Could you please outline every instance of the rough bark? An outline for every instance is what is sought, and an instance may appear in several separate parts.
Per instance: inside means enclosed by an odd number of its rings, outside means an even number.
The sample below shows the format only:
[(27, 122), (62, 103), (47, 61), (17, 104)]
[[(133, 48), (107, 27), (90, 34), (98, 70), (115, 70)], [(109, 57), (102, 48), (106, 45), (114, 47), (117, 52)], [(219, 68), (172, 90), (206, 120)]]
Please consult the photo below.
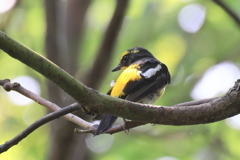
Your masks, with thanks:
[[(169, 107), (150, 105), (136, 103), (123, 100), (99, 93), (96, 91), (84, 85), (75, 79), (58, 67), (49, 61), (15, 41), (2, 32), (0, 35), (0, 48), (2, 49), (11, 56), (17, 59), (31, 67), (54, 82), (77, 101), (87, 113), (105, 113), (129, 119), (136, 121), (149, 123), (171, 125), (188, 125), (209, 123), (222, 120), (240, 113), (239, 105), (240, 101), (239, 94), (239, 88), (240, 81), (238, 80), (225, 96), (214, 99), (212, 101), (198, 105), (175, 107)], [(40, 63), (37, 66), (34, 62)]]

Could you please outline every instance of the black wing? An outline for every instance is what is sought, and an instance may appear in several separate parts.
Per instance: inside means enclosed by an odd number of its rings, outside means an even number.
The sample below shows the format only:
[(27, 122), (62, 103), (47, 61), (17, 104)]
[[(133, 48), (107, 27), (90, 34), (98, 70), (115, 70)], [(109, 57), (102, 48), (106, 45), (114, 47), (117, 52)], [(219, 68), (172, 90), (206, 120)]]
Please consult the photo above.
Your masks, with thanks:
[(142, 63), (140, 70), (139, 68), (140, 75), (142, 76), (142, 79), (138, 81), (130, 81), (126, 86), (123, 91), (124, 93), (128, 95), (126, 98), (126, 100), (132, 101), (136, 102), (144, 98), (150, 94), (159, 90), (163, 89), (166, 85), (170, 83), (170, 75), (167, 68), (165, 64), (162, 63), (155, 59), (148, 59), (148, 60), (144, 62), (140, 62)]
[[(166, 66), (155, 59), (148, 59), (145, 61), (140, 61), (141, 66), (139, 70), (139, 72), (142, 77), (142, 79), (138, 81), (132, 81), (128, 82), (126, 86), (123, 90), (123, 92), (127, 94), (128, 96), (124, 99), (137, 102), (138, 101), (144, 98), (155, 91), (163, 89), (166, 85), (170, 83), (170, 75)], [(115, 116), (110, 115), (106, 114), (103, 114), (103, 117), (100, 124), (97, 129), (97, 130), (94, 135), (95, 136), (102, 132), (104, 132), (111, 128), (114, 122), (116, 121), (117, 117)], [(108, 94), (111, 94), (111, 88)], [(148, 69), (153, 69), (152, 72)]]

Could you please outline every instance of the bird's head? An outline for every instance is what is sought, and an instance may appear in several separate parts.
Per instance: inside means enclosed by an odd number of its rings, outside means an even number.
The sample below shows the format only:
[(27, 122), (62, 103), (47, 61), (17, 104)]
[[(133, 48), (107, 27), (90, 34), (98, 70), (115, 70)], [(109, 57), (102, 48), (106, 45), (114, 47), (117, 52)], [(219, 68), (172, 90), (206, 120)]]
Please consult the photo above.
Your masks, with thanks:
[(124, 70), (128, 67), (133, 63), (143, 58), (148, 58), (146, 57), (152, 58), (154, 57), (148, 50), (142, 47), (134, 47), (136, 48), (129, 49), (122, 54), (120, 58), (120, 62), (112, 71), (112, 72), (120, 70)]

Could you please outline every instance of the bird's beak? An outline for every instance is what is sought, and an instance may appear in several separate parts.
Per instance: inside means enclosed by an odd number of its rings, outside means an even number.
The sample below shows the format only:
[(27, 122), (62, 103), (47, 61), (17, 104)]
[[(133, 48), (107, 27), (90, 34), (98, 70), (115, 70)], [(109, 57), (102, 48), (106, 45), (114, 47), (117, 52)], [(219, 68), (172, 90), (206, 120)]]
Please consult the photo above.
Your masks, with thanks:
[(119, 65), (115, 67), (112, 71), (113, 72), (117, 71), (121, 69), (121, 65), (119, 63)]

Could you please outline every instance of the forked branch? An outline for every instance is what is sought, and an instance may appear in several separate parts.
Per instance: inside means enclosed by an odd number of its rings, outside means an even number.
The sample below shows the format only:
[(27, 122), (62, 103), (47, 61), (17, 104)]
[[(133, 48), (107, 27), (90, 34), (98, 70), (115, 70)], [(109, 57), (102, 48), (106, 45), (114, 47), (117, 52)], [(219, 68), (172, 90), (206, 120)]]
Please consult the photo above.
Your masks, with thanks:
[[(68, 74), (60, 68), (45, 58), (12, 39), (2, 32), (0, 34), (0, 49), (4, 50), (6, 53), (22, 62), (35, 70), (54, 82), (77, 101), (86, 112), (91, 113), (105, 113), (133, 120), (122, 125), (114, 126), (106, 133), (112, 134), (118, 132), (148, 123), (168, 125), (189, 125), (210, 123), (222, 120), (240, 113), (240, 80), (236, 81), (235, 85), (223, 97), (213, 98), (204, 100), (181, 103), (171, 107), (160, 106), (141, 104), (127, 101), (108, 96), (109, 95), (102, 94), (84, 85)], [(93, 133), (95, 129), (94, 125), (79, 118), (69, 113), (74, 110), (61, 112), (60, 108), (54, 104), (21, 87), (18, 83), (11, 84), (9, 80), (0, 80), (0, 83), (6, 91), (14, 90), (26, 96), (47, 107), (54, 108), (60, 112), (59, 114), (47, 115), (48, 118), (36, 122), (25, 130), (30, 130), (27, 135), (31, 133), (36, 128), (55, 118), (63, 115), (71, 121), (88, 130), (86, 131), (77, 131), (81, 133)], [(12, 144), (8, 142), (3, 146), (1, 146), (3, 151)], [(16, 137), (10, 141), (14, 145), (20, 141), (15, 141)], [(26, 137), (26, 133), (25, 131), (20, 134), (20, 137)], [(79, 109), (78, 104), (73, 104), (75, 110)]]
[(35, 130), (44, 124), (62, 116), (66, 114), (74, 111), (79, 110), (79, 106), (74, 104), (72, 105), (65, 107), (62, 109), (49, 114), (36, 121), (28, 127), (27, 128), (12, 139), (8, 141), (7, 140), (4, 144), (0, 145), (0, 153), (2, 153), (6, 151), (10, 148), (17, 144), (22, 140), (25, 138)]
[(54, 82), (77, 101), (86, 112), (90, 114), (101, 113), (105, 113), (139, 122), (148, 123), (170, 125), (189, 125), (209, 123), (218, 121), (239, 114), (239, 105), (240, 101), (239, 96), (239, 81), (237, 81), (235, 85), (225, 96), (214, 99), (207, 103), (196, 105), (181, 105), (181, 107), (174, 106), (170, 107), (141, 104), (127, 101), (105, 95), (98, 92), (84, 85), (68, 74), (60, 68), (48, 60), (31, 50), (12, 39), (2, 32), (0, 35), (0, 48), (12, 57), (17, 59), (35, 70)]

